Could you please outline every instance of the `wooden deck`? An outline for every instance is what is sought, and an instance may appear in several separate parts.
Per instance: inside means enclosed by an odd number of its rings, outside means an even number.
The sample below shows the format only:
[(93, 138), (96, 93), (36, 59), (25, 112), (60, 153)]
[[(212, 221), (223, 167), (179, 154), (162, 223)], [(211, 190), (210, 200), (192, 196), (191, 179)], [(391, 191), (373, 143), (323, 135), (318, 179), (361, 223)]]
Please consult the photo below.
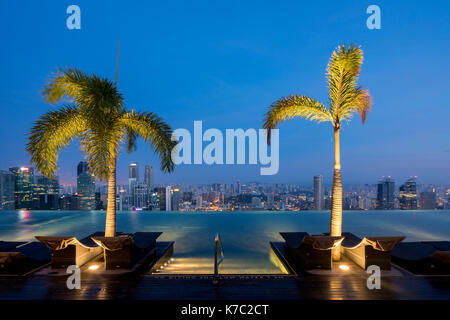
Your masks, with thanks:
[(385, 300), (406, 299), (435, 300), (450, 299), (450, 277), (418, 277), (403, 272), (403, 276), (382, 276), (381, 290), (369, 290), (366, 286), (366, 278), (363, 274), (335, 275), (306, 275), (295, 277), (278, 277), (224, 276), (218, 285), (213, 285), (211, 276), (184, 276), (163, 278), (159, 277), (132, 276), (118, 277), (105, 277), (93, 275), (82, 275), (81, 290), (68, 290), (66, 284), (66, 276), (54, 276), (34, 275), (24, 278), (0, 278), (0, 300), (55, 299), (123, 299), (200, 300), (256, 299), (271, 300), (309, 299), (342, 300), (354, 299), (369, 300), (381, 299)]
[[(366, 285), (368, 273), (347, 261), (350, 266), (350, 272), (343, 272), (337, 268), (330, 270), (319, 270), (299, 275), (294, 274), (280, 275), (222, 275), (218, 285), (212, 285), (212, 275), (174, 275), (152, 274), (150, 270), (141, 275), (131, 274), (114, 274), (110, 275), (92, 272), (82, 272), (80, 289), (69, 290), (66, 285), (67, 275), (63, 272), (36, 272), (26, 277), (0, 277), (0, 300), (98, 300), (121, 299), (146, 300), (295, 300), (303, 299), (326, 300), (450, 300), (450, 276), (416, 276), (395, 266), (391, 271), (381, 273), (381, 290), (369, 290)], [(172, 243), (160, 243), (159, 257), (154, 269), (169, 259), (173, 248)], [(279, 256), (283, 256), (283, 246), (274, 246), (280, 249), (274, 252)], [(280, 259), (287, 271), (292, 271), (289, 265)]]

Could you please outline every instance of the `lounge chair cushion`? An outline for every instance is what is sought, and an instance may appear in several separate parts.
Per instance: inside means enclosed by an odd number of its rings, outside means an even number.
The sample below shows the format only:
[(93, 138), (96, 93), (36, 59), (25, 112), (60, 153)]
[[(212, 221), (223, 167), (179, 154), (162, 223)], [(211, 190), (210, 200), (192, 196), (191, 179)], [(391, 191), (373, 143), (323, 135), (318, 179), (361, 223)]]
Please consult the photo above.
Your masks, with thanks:
[(406, 238), (403, 236), (399, 236), (397, 237), (368, 237), (363, 239), (363, 243), (367, 245), (369, 245), (373, 247), (373, 249), (381, 251), (386, 251), (384, 252), (390, 251), (399, 243)]
[(12, 263), (17, 260), (26, 259), (26, 256), (19, 252), (0, 252), (0, 265), (4, 265)]
[(77, 238), (73, 237), (69, 237), (47, 236), (36, 236), (36, 239), (43, 243), (51, 250), (61, 250), (65, 249), (69, 246), (72, 245), (76, 245), (78, 242)]
[(115, 251), (123, 249), (125, 247), (129, 246), (133, 243), (133, 239), (131, 235), (130, 235), (123, 234), (115, 237), (92, 237), (92, 240), (98, 245), (109, 251)]
[(344, 237), (318, 236), (307, 236), (303, 238), (303, 243), (311, 245), (314, 249), (321, 250), (329, 250), (338, 246), (339, 246), (342, 241), (343, 241)]
[(450, 251), (437, 251), (432, 254), (431, 257), (432, 258), (436, 259), (444, 263), (445, 264), (450, 264)]

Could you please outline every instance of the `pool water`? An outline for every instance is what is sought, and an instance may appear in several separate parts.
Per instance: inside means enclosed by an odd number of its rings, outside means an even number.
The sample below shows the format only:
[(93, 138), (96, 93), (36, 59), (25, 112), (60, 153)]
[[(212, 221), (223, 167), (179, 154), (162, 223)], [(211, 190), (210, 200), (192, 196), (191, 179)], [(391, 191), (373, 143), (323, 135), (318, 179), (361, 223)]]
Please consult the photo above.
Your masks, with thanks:
[[(122, 232), (151, 231), (163, 232), (160, 241), (175, 241), (173, 262), (164, 273), (211, 273), (213, 269), (214, 243), (215, 234), (219, 233), (222, 240), (225, 256), (221, 272), (237, 274), (280, 274), (284, 272), (271, 257), (270, 241), (282, 241), (279, 232), (304, 231), (314, 235), (329, 231), (330, 213), (325, 211), (281, 212), (267, 211), (237, 212), (162, 212), (140, 211), (142, 212), (117, 212), (117, 230)], [(407, 237), (405, 241), (432, 240), (450, 240), (450, 211), (349, 211), (343, 213), (343, 230), (360, 236), (403, 235)], [(82, 238), (96, 231), (103, 231), (106, 212), (94, 211), (0, 211), (0, 240), (34, 240), (35, 235), (72, 235)]]

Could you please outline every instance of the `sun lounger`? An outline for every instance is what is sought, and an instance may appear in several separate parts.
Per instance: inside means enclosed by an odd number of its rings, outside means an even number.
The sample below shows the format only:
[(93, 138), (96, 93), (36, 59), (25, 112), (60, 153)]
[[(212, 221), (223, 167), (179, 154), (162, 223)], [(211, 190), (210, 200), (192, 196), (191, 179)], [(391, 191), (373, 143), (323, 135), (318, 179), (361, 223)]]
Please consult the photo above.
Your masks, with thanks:
[(51, 258), (50, 251), (46, 246), (39, 242), (31, 242), (16, 246), (15, 246), (6, 251), (4, 246), (1, 253), (0, 251), (0, 274), (5, 275), (25, 275), (46, 265), (49, 263)]
[(104, 251), (90, 237), (105, 235), (101, 232), (97, 232), (80, 240), (72, 236), (36, 236), (37, 239), (48, 247), (51, 251), (52, 258), (51, 261), (51, 265), (53, 269), (57, 269), (66, 268), (71, 265), (75, 265), (79, 267), (101, 254)]
[(437, 242), (427, 241), (425, 242), (409, 242), (401, 243), (395, 248), (391, 252), (393, 262), (403, 268), (415, 274), (432, 275), (450, 275), (450, 251), (446, 251), (450, 246), (450, 242)]
[(284, 232), (279, 234), (285, 239), (286, 255), (292, 262), (296, 268), (305, 270), (312, 269), (331, 269), (332, 265), (332, 249), (338, 246), (343, 241), (344, 237), (320, 236), (311, 236), (305, 232)]
[(160, 232), (138, 232), (133, 234), (122, 234), (115, 237), (104, 237), (96, 236), (92, 237), (93, 241), (103, 248), (105, 264), (105, 270), (126, 269), (131, 269), (139, 262), (148, 258), (152, 253), (155, 254), (156, 240), (162, 233)]
[(391, 270), (391, 250), (406, 237), (402, 236), (396, 237), (366, 237), (362, 239), (351, 233), (341, 233), (345, 238), (342, 243), (341, 248), (342, 253), (362, 268), (366, 270), (368, 266), (374, 265), (378, 266), (382, 270)]

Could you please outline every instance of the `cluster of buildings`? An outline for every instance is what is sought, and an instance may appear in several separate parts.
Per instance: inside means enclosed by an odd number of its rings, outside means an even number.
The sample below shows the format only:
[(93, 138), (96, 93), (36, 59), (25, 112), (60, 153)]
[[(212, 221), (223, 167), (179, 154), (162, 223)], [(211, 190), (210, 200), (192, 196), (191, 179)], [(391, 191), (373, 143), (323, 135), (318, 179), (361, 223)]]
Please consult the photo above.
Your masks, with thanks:
[(72, 194), (64, 194), (59, 183), (58, 178), (50, 178), (36, 174), (33, 167), (11, 167), (8, 171), (0, 170), (0, 210), (95, 210), (97, 205), (95, 187), (95, 180), (85, 162), (80, 162), (77, 167), (77, 182), (76, 191)]
[[(195, 185), (155, 185), (153, 167), (145, 164), (143, 179), (140, 179), (140, 163), (130, 163), (128, 167), (128, 183), (116, 187), (116, 210), (125, 211), (133, 210), (170, 211), (208, 211), (283, 210), (289, 211), (310, 210), (331, 210), (331, 187), (324, 188), (323, 176), (313, 176), (313, 188), (292, 184), (279, 184), (241, 183), (238, 179), (235, 183), (223, 184), (219, 183)], [(80, 162), (77, 167), (77, 185), (60, 185), (57, 178), (48, 178), (36, 173), (32, 167), (13, 167), (6, 171), (0, 170), (0, 210), (105, 210), (107, 201), (107, 185), (95, 185), (95, 180), (86, 162)], [(450, 209), (450, 187), (417, 185), (415, 177), (411, 177), (396, 189), (394, 180), (390, 177), (385, 177), (378, 184), (351, 186), (345, 186), (343, 192), (343, 210), (393, 210), (397, 209), (416, 210)]]

